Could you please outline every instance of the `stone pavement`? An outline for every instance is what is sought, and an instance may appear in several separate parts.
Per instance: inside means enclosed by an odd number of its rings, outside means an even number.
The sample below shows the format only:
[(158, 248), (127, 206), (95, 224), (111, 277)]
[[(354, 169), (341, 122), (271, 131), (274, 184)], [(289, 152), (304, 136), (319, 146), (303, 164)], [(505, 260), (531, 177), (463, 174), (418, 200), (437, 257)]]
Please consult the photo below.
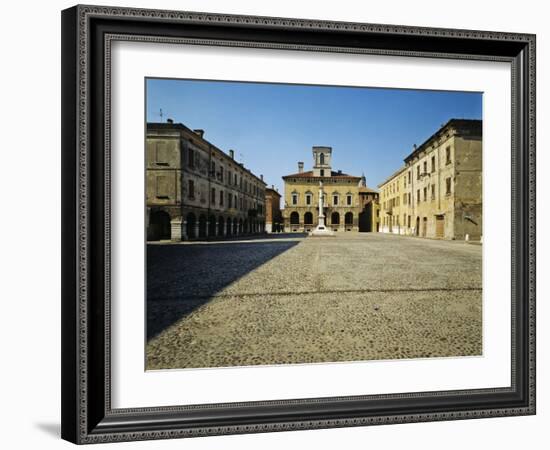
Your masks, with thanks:
[(480, 355), (482, 351), (482, 246), (452, 241), (440, 241), (375, 233), (348, 233), (339, 233), (335, 238), (297, 237), (293, 235), (239, 242), (198, 243), (185, 245), (149, 245), (147, 321), (148, 341), (146, 348), (147, 369), (236, 366), (339, 361)]

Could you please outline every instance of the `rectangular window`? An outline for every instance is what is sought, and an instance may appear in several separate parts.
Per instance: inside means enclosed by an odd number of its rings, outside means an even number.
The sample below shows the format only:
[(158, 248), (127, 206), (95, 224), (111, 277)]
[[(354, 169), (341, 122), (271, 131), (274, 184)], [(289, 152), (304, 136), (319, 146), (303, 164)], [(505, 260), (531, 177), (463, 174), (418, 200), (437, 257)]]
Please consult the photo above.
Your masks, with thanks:
[(418, 165), (417, 168), (417, 180), (421, 179), (420, 178), (420, 165)]
[(238, 206), (238, 202), (237, 195), (234, 195), (234, 207), (237, 208)]
[(215, 163), (213, 160), (211, 163), (211, 176), (214, 177), (216, 173), (215, 171), (216, 167)]
[(417, 193), (417, 203), (420, 203), (420, 191), (418, 188)]
[(409, 171), (408, 174), (408, 181), (410, 185), (411, 183), (411, 171)]
[(434, 200), (435, 198), (435, 184), (432, 184), (431, 187), (431, 199)]
[(165, 176), (157, 176), (156, 179), (156, 197), (160, 199), (168, 199), (169, 197), (169, 177)]
[(336, 196), (333, 196), (333, 205), (336, 206), (338, 205), (338, 196), (334, 195)]
[(228, 208), (232, 208), (232, 199), (233, 197), (231, 193), (229, 191), (227, 195), (228, 199)]
[(159, 165), (168, 165), (168, 157), (167, 144), (164, 142), (157, 142), (156, 147), (156, 164)]
[(427, 173), (427, 161), (424, 161), (423, 164), (423, 173)]
[(423, 201), (425, 201), (426, 203), (427, 199), (427, 189), (425, 186), (423, 189)]
[(224, 204), (224, 192), (220, 190), (219, 195), (219, 202), (220, 206), (223, 206)]
[(407, 203), (407, 194), (403, 194), (403, 204), (406, 205)]
[(238, 177), (236, 173), (234, 175), (234, 185), (237, 186), (238, 184)]
[(450, 195), (451, 193), (451, 178), (449, 177), (450, 178), (446, 178), (446, 195)]
[(435, 171), (435, 156), (432, 156), (431, 161), (431, 172), (434, 173)]
[(188, 180), (188, 196), (190, 199), (194, 199), (195, 198), (194, 185), (194, 181), (192, 180)]
[(308, 194), (306, 196), (306, 203), (307, 205), (311, 205), (311, 196), (312, 195)]
[(323, 177), (324, 175), (324, 169), (320, 169), (320, 176)]
[(213, 205), (215, 205), (216, 199), (216, 193), (215, 188), (211, 188), (211, 201)]
[(348, 195), (347, 198), (347, 205), (350, 206), (352, 205), (352, 195)]
[(188, 164), (189, 168), (194, 168), (195, 166), (195, 154), (193, 149), (189, 147), (188, 152)]
[(220, 176), (220, 178), (219, 176), (221, 182), (223, 183), (224, 179), (224, 167), (222, 166), (220, 166), (220, 173), (219, 171)]
[(449, 146), (450, 147), (446, 147), (446, 164), (450, 164), (451, 162), (451, 147)]
[(293, 205), (297, 205), (298, 201), (298, 195), (296, 194), (292, 194), (292, 203)]

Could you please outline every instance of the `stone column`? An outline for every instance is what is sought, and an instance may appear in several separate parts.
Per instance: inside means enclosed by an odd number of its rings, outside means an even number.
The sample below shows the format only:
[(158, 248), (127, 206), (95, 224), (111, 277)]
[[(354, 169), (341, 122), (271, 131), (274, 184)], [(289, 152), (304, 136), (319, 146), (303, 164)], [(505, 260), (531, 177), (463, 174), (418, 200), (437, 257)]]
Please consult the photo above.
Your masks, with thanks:
[(177, 242), (182, 241), (183, 231), (182, 224), (183, 226), (182, 218), (180, 217), (176, 217), (178, 218), (171, 219), (170, 223), (171, 227), (171, 241)]
[(325, 217), (323, 212), (324, 200), (323, 187), (322, 182), (320, 182), (319, 195), (319, 208), (318, 219), (319, 223), (317, 228), (322, 229), (326, 228), (325, 227)]

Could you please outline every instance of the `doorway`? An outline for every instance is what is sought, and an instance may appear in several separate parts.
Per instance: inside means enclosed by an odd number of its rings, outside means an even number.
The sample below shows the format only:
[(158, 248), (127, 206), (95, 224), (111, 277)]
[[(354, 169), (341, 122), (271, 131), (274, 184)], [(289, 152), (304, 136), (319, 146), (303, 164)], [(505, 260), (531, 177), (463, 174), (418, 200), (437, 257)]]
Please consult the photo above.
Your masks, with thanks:
[(436, 215), (436, 225), (435, 230), (436, 234), (436, 238), (441, 239), (445, 238), (444, 237), (445, 221), (444, 215)]

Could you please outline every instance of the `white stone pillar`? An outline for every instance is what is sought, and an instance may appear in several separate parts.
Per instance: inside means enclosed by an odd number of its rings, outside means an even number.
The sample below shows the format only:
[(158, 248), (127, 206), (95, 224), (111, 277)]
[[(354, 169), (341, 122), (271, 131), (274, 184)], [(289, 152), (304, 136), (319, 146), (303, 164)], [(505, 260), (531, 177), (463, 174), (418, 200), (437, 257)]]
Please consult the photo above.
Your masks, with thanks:
[(178, 242), (182, 240), (183, 231), (182, 230), (182, 221), (181, 217), (176, 217), (178, 218), (171, 219), (170, 223), (171, 227), (171, 241), (173, 241)]

